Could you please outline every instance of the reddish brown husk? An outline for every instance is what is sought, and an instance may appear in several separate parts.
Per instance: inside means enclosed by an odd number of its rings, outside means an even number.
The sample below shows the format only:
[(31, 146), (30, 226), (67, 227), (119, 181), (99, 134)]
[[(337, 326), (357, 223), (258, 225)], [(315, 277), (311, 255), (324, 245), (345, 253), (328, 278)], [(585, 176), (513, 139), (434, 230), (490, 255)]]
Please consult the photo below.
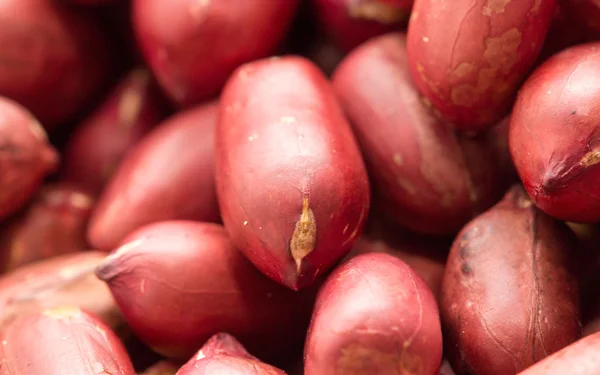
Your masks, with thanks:
[(87, 224), (94, 204), (94, 198), (86, 191), (67, 184), (53, 184), (43, 187), (35, 198), (23, 212), (0, 227), (0, 259), (4, 259), (4, 262), (0, 261), (0, 271), (15, 269), (26, 264), (64, 254), (88, 250), (86, 235)]
[(324, 75), (308, 60), (293, 55), (281, 58), (260, 60), (243, 66), (235, 72), (224, 90), (221, 100), (220, 118), (217, 127), (217, 190), (223, 221), (235, 244), (261, 271), (271, 278), (295, 290), (308, 286), (347, 253), (360, 234), (368, 213), (370, 201), (368, 179), (361, 155), (349, 126)]
[(95, 276), (94, 271), (107, 254), (96, 252), (86, 252), (65, 255), (22, 267), (0, 278), (0, 330), (17, 317), (63, 306), (77, 306), (98, 316), (114, 329), (121, 330), (124, 325), (123, 318), (107, 286)]
[(99, 89), (103, 87), (113, 72), (108, 42), (93, 18), (94, 14), (70, 6), (62, 1), (20, 0), (8, 0), (3, 2), (0, 12), (0, 46), (0, 95), (10, 97), (25, 106), (40, 120), (44, 127), (51, 128), (70, 119), (93, 99)]
[(141, 49), (154, 74), (163, 88), (173, 101), (184, 106), (194, 105), (217, 95), (229, 76), (240, 64), (274, 54), (278, 45), (283, 39), (295, 13), (299, 0), (287, 0), (283, 1), (263, 0), (204, 1), (174, 0), (166, 2), (162, 0), (133, 0), (133, 23)]
[(333, 271), (319, 293), (306, 343), (305, 354), (305, 375), (338, 374), (413, 374), (436, 375), (442, 359), (442, 338), (438, 310), (434, 297), (425, 283), (416, 272), (401, 260), (388, 254), (375, 253), (356, 256)]
[(62, 307), (22, 317), (14, 321), (0, 333), (0, 364), (0, 375), (87, 375), (106, 374), (135, 375), (134, 369), (125, 349), (117, 336), (99, 319), (93, 315), (73, 307)]
[(180, 367), (168, 361), (160, 361), (147, 369), (140, 375), (176, 375), (176, 374)]
[(96, 248), (106, 250), (114, 249), (122, 239), (134, 230), (144, 225), (165, 220), (219, 221), (219, 216), (214, 177), (214, 130), (219, 108), (215, 101), (175, 115), (162, 123), (145, 137), (128, 153), (101, 197), (91, 220), (88, 235), (91, 244)]
[(595, 334), (581, 339), (522, 372), (518, 375), (564, 375), (568, 374), (577, 375), (596, 375), (600, 366), (600, 360), (598, 354), (600, 351), (600, 333)]
[(262, 356), (281, 352), (294, 343), (301, 342), (308, 325), (314, 294), (312, 289), (300, 294), (288, 290), (260, 274), (233, 245), (223, 227), (215, 224), (179, 221), (172, 221), (149, 225), (136, 231), (126, 238), (121, 246), (98, 267), (97, 275), (108, 284), (127, 321), (136, 335), (158, 352), (173, 358), (187, 359), (213, 334), (223, 331), (234, 335), (255, 354)]
[(596, 40), (600, 39), (600, 3), (596, 0), (559, 0), (560, 7), (573, 24), (583, 29), (588, 36), (590, 40)]
[(597, 182), (600, 175), (600, 107), (597, 103), (597, 98), (600, 94), (600, 43), (591, 43), (570, 48), (556, 55), (533, 72), (520, 91), (512, 113), (509, 138), (510, 148), (516, 166), (525, 187), (537, 206), (547, 213), (559, 219), (578, 222), (600, 222), (600, 186)]
[(455, 372), (487, 375), (516, 373), (573, 342), (580, 336), (579, 307), (579, 294), (571, 257), (576, 246), (574, 236), (567, 226), (536, 209), (520, 186), (514, 186), (501, 202), (469, 223), (456, 238), (448, 259), (442, 287), (442, 300), (440, 306), (449, 359)]
[(439, 302), (441, 285), (444, 273), (446, 257), (451, 245), (451, 240), (446, 238), (427, 237), (409, 232), (395, 225), (376, 212), (372, 211), (365, 232), (357, 242), (348, 257), (352, 257), (365, 253), (386, 253), (397, 257), (402, 260), (415, 270), (425, 281)]
[(405, 36), (398, 32), (373, 39), (354, 50), (340, 65), (333, 76), (333, 85), (354, 129), (374, 184), (373, 188), (378, 201), (397, 222), (413, 230), (430, 234), (443, 234), (456, 233), (466, 222), (498, 201), (510, 183), (507, 171), (512, 167), (506, 141), (508, 132), (507, 121), (490, 131), (475, 138), (458, 135), (435, 118), (412, 83), (408, 67)]
[(520, 83), (536, 61), (549, 28), (557, 0), (505, 0), (499, 1), (477, 0), (417, 0), (414, 5), (409, 24), (407, 46), (411, 73), (417, 87), (439, 112), (440, 116), (456, 129), (470, 132), (479, 131), (492, 126), (508, 113), (514, 96)]
[[(38, 188), (45, 176), (55, 170), (58, 165), (59, 157), (57, 153), (48, 142), (45, 132), (36, 119), (23, 107), (14, 101), (1, 97), (0, 96), (0, 171), (0, 220), (15, 212), (22, 207)], [(0, 75), (2, 68), (0, 63)]]
[(197, 353), (176, 373), (179, 375), (208, 375), (217, 374), (240, 375), (287, 375), (284, 371), (262, 362), (248, 353), (242, 345), (231, 335), (224, 333), (218, 333), (211, 337)]
[(338, 47), (345, 51), (349, 51), (371, 38), (390, 32), (398, 30), (407, 23), (412, 5), (414, 0), (314, 0), (314, 7), (322, 29)]
[(137, 68), (125, 76), (104, 101), (77, 129), (70, 138), (65, 151), (64, 164), (62, 170), (62, 179), (77, 183), (95, 193), (100, 193), (115, 171), (128, 150), (134, 146), (139, 140), (164, 118), (165, 108), (163, 100), (148, 71), (142, 68)]

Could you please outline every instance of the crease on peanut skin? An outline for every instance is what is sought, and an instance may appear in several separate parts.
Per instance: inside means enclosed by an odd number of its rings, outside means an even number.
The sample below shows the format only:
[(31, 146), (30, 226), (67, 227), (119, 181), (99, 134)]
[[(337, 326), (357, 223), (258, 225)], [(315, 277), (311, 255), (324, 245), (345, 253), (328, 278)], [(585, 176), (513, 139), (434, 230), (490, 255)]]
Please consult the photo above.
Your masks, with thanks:
[(302, 202), (302, 212), (300, 218), (296, 223), (294, 231), (290, 241), (290, 253), (296, 264), (296, 271), (298, 275), (301, 274), (302, 260), (314, 250), (316, 239), (316, 221), (313, 212), (309, 206), (309, 198), (304, 195)]

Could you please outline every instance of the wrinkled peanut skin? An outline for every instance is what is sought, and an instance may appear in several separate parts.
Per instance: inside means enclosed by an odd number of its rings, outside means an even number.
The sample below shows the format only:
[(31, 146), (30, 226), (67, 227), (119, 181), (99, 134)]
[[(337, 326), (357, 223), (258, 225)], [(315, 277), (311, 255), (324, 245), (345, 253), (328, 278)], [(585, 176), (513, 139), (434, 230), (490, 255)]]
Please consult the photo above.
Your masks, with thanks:
[(231, 335), (224, 333), (217, 333), (208, 340), (194, 356), (179, 370), (178, 375), (208, 375), (217, 374), (240, 375), (287, 375), (284, 371), (262, 362), (248, 353), (244, 347)]
[(411, 74), (416, 86), (437, 110), (440, 117), (452, 127), (464, 132), (477, 132), (492, 126), (507, 114), (518, 87), (535, 62), (542, 47), (556, 6), (556, 0), (416, 0), (409, 24), (407, 45)]
[(188, 107), (216, 97), (232, 72), (241, 64), (268, 56), (274, 53), (288, 30), (300, 0), (275, 1), (271, 0), (174, 0), (166, 2), (162, 0), (133, 0), (132, 18), (137, 40), (144, 56), (162, 88), (174, 103)]
[(396, 222), (415, 231), (428, 234), (449, 234), (458, 232), (466, 222), (498, 201), (508, 186), (507, 170), (511, 168), (510, 155), (507, 148), (508, 122), (505, 121), (489, 131), (476, 137), (468, 137), (455, 133), (434, 116), (413, 84), (410, 76), (406, 51), (406, 38), (404, 34), (394, 33), (373, 39), (357, 48), (342, 62), (333, 75), (333, 86), (355, 132), (372, 179), (375, 199)]
[(385, 374), (400, 375), (409, 374), (436, 375), (442, 358), (442, 338), (438, 311), (435, 299), (427, 285), (415, 271), (400, 259), (384, 253), (370, 253), (356, 256), (334, 270), (319, 293), (305, 347), (305, 375), (344, 375)]
[(520, 186), (514, 186), (501, 202), (469, 223), (457, 237), (450, 252), (443, 282), (440, 308), (448, 357), (454, 370), (459, 374), (488, 375), (515, 374), (578, 339), (581, 333), (578, 287), (572, 256), (576, 246), (574, 235), (565, 224), (554, 219), (537, 209)]
[(118, 337), (97, 317), (81, 310), (70, 307), (46, 311), (22, 317), (16, 320), (0, 332), (0, 375), (97, 375), (101, 374), (120, 375), (136, 375), (126, 351)]
[(141, 227), (151, 223), (169, 220), (190, 220), (219, 222), (219, 210), (216, 198), (214, 132), (218, 114), (217, 102), (208, 102), (195, 108), (177, 113), (160, 124), (142, 139), (127, 154), (100, 198), (91, 219), (88, 231), (88, 239), (95, 248), (109, 251), (115, 248), (128, 234)]
[[(370, 207), (369, 182), (357, 143), (326, 78), (311, 61), (295, 56), (259, 60), (242, 66), (233, 74), (222, 94), (216, 141), (217, 160), (216, 164), (217, 192), (223, 221), (236, 246), (267, 276), (295, 290), (308, 286), (347, 253), (360, 234)], [(300, 266), (296, 263), (290, 247), (295, 234), (301, 234), (310, 239), (316, 235), (313, 249), (305, 249)], [(316, 233), (307, 230), (303, 233), (295, 230), (302, 217), (311, 218), (304, 226), (316, 228)], [(312, 215), (303, 215), (305, 200)]]
[(29, 111), (17, 103), (4, 97), (0, 97), (0, 172), (0, 220), (14, 213), (25, 205), (28, 200), (34, 194), (41, 184), (43, 179), (57, 168), (59, 160), (58, 152), (49, 144), (46, 134), (38, 122)]
[(598, 222), (600, 218), (600, 187), (597, 182), (600, 177), (600, 106), (597, 99), (600, 94), (600, 43), (589, 43), (572, 47), (554, 56), (534, 71), (521, 88), (511, 116), (509, 139), (510, 150), (518, 172), (528, 193), (539, 208), (558, 219), (577, 222)]

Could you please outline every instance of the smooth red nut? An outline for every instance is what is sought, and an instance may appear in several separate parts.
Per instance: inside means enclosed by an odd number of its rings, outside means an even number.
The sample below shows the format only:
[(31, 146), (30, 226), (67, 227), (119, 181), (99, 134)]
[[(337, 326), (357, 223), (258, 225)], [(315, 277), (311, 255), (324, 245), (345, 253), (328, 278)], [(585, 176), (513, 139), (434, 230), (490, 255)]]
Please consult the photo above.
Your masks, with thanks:
[(130, 149), (157, 124), (164, 118), (165, 106), (161, 95), (148, 71), (143, 68), (137, 68), (128, 73), (105, 99), (78, 127), (71, 136), (66, 147), (61, 174), (61, 179), (78, 184), (94, 193), (100, 193), (113, 175), (126, 153)]
[(288, 56), (252, 62), (241, 67), (231, 76), (222, 95), (216, 141), (217, 158), (216, 162), (217, 192), (223, 221), (235, 244), (264, 274), (284, 285), (297, 290), (309, 285), (347, 253), (360, 234), (368, 213), (370, 203), (368, 178), (356, 141), (326, 78), (312, 62), (300, 57)]
[(97, 269), (97, 276), (107, 283), (129, 325), (137, 336), (156, 351), (171, 358), (187, 359), (212, 335), (221, 331), (233, 334), (254, 353), (263, 356), (276, 355), (292, 345), (301, 341), (307, 329), (315, 293), (312, 289), (298, 293), (289, 290), (265, 277), (235, 248), (222, 225), (184, 221), (172, 221), (152, 224), (133, 232)]
[(208, 375), (217, 374), (240, 375), (287, 375), (284, 371), (262, 362), (248, 353), (244, 347), (231, 335), (224, 333), (218, 333), (211, 337), (202, 347), (177, 373), (177, 375)]
[(340, 374), (411, 374), (436, 375), (442, 359), (442, 338), (439, 316), (435, 298), (425, 283), (415, 271), (400, 259), (384, 253), (373, 253), (356, 256), (334, 270), (319, 293), (305, 347), (305, 375)]
[(313, 0), (315, 11), (321, 27), (337, 46), (344, 50), (349, 51), (371, 38), (395, 31), (406, 24), (414, 0)]
[(241, 64), (271, 55), (283, 39), (293, 19), (299, 0), (235, 0), (231, 1), (199, 0), (173, 0), (166, 2), (162, 0), (133, 0), (133, 24), (138, 42), (146, 60), (160, 84), (171, 100), (180, 105), (187, 107), (217, 96), (231, 73)]
[(509, 140), (510, 148), (517, 170), (527, 191), (536, 205), (548, 214), (562, 220), (580, 222), (600, 222), (600, 186), (597, 182), (600, 177), (600, 109), (596, 99), (600, 94), (600, 43), (591, 43), (569, 48), (554, 56), (534, 71), (521, 88), (511, 116)]
[(93, 315), (74, 307), (62, 307), (22, 317), (14, 321), (0, 332), (0, 375), (89, 375), (106, 374), (135, 375), (134, 369), (125, 349), (117, 336), (99, 319)]
[(215, 124), (218, 116), (218, 107), (216, 102), (212, 102), (174, 115), (160, 124), (137, 144), (127, 155), (100, 198), (89, 225), (88, 236), (90, 242), (96, 249), (112, 250), (131, 232), (147, 224), (168, 220), (220, 221), (216, 195), (214, 163), (215, 158), (214, 141)]
[(30, 263), (64, 254), (79, 252), (89, 249), (86, 239), (86, 233), (88, 221), (96, 200), (85, 190), (66, 184), (49, 184), (42, 188), (26, 209), (0, 227), (0, 271), (12, 270)]
[(461, 131), (474, 132), (489, 128), (508, 114), (518, 87), (536, 62), (549, 28), (556, 6), (556, 0), (416, 0), (409, 21), (407, 45), (411, 74), (417, 88), (431, 103), (448, 125)]
[[(513, 167), (507, 145), (508, 121), (477, 137), (469, 137), (455, 133), (436, 118), (413, 84), (410, 75), (404, 34), (393, 33), (373, 39), (357, 48), (346, 57), (334, 72), (332, 83), (337, 95), (355, 132), (373, 182), (374, 200), (398, 223), (415, 231), (428, 234), (452, 234), (458, 232), (466, 222), (498, 201), (512, 182), (506, 171)], [(364, 84), (368, 76), (369, 84)]]
[[(20, 105), (12, 100), (0, 97), (0, 171), (0, 220), (12, 214), (25, 205), (27, 201), (36, 191), (41, 184), (43, 179), (57, 168), (59, 160), (58, 154), (49, 143), (45, 132), (39, 123), (30, 112)], [(3, 58), (0, 51), (0, 60)], [(0, 63), (0, 75), (2, 68)]]
[(455, 372), (488, 375), (515, 374), (578, 339), (581, 333), (578, 287), (572, 255), (576, 245), (574, 236), (567, 226), (538, 210), (519, 185), (509, 191), (501, 202), (466, 225), (455, 240), (449, 255), (443, 282), (440, 309), (446, 343), (446, 353)]
[(2, 26), (0, 33), (0, 95), (8, 97), (18, 102), (31, 111), (48, 130), (71, 119), (90, 103), (111, 77), (114, 72), (109, 42), (92, 14), (71, 6), (64, 1), (32, 0), (5, 0), (0, 8), (0, 18)]
[(94, 314), (104, 321), (108, 326), (122, 333), (124, 325), (124, 319), (107, 286), (95, 276), (95, 270), (105, 257), (105, 253), (91, 251), (80, 253), (68, 254), (24, 266), (0, 277), (0, 330), (16, 318), (33, 313), (65, 306), (76, 306)]

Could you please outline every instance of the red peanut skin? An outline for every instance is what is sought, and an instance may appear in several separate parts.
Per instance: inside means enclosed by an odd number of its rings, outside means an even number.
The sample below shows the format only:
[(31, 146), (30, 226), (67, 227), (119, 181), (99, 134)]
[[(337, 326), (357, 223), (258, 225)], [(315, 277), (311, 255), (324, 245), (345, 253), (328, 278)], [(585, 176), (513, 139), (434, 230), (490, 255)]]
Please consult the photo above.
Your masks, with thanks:
[(315, 11), (322, 29), (332, 40), (337, 47), (345, 51), (349, 51), (371, 38), (390, 32), (396, 31), (405, 24), (409, 17), (413, 0), (313, 0)]
[(167, 220), (219, 221), (219, 210), (217, 202), (214, 172), (214, 132), (218, 114), (218, 107), (215, 101), (189, 110), (178, 113), (162, 123), (145, 137), (128, 153), (102, 195), (93, 214), (88, 231), (89, 242), (96, 248), (108, 251), (114, 249), (129, 233), (147, 224)]
[(234, 246), (222, 226), (216, 224), (180, 221), (172, 221), (148, 225), (134, 232), (124, 240), (122, 245), (98, 267), (97, 276), (108, 284), (127, 321), (136, 335), (156, 351), (171, 358), (187, 359), (213, 334), (224, 331), (235, 335), (254, 352), (261, 355), (272, 355), (301, 339), (306, 331), (315, 292), (310, 290), (301, 294), (290, 291), (265, 277), (252, 266)]
[(600, 145), (600, 106), (596, 98), (600, 93), (600, 43), (591, 43), (570, 48), (556, 55), (533, 72), (520, 91), (511, 116), (509, 139), (510, 150), (518, 172), (528, 193), (539, 208), (558, 219), (577, 222), (596, 222), (600, 220), (600, 187), (597, 183), (600, 173), (598, 166)]
[(374, 253), (356, 256), (334, 270), (319, 293), (305, 347), (305, 375), (379, 374), (410, 374), (436, 375), (442, 360), (442, 338), (438, 310), (434, 297), (425, 283), (414, 270), (401, 260), (388, 254)]
[(597, 40), (600, 38), (600, 1), (596, 0), (559, 0), (560, 7), (572, 22), (585, 30), (590, 39)]
[(575, 248), (574, 235), (565, 224), (554, 219), (537, 209), (520, 186), (514, 186), (501, 202), (469, 223), (456, 238), (449, 255), (442, 287), (442, 299), (440, 307), (449, 360), (457, 374), (514, 374), (577, 340), (581, 333), (579, 317), (579, 295), (570, 252)]
[(49, 143), (45, 132), (36, 119), (23, 107), (12, 100), (0, 97), (0, 168), (1, 172), (0, 177), (0, 220), (12, 214), (25, 205), (29, 198), (36, 192), (45, 176), (54, 171), (58, 167), (59, 157), (56, 151)]
[(359, 239), (348, 256), (350, 258), (363, 253), (384, 253), (395, 256), (403, 261), (417, 272), (427, 284), (438, 302), (439, 302), (442, 281), (444, 274), (446, 258), (452, 242), (449, 238), (429, 237), (409, 232), (389, 221), (380, 213), (371, 211), (370, 218), (364, 233)]
[(231, 335), (224, 333), (218, 333), (211, 337), (197, 353), (194, 357), (189, 360), (177, 373), (177, 375), (209, 375), (216, 374), (239, 375), (285, 375), (285, 372), (265, 363), (262, 362), (248, 353), (242, 345)]
[(410, 68), (415, 85), (437, 110), (440, 116), (451, 126), (461, 131), (471, 132), (480, 131), (493, 125), (506, 115), (519, 85), (538, 57), (550, 24), (557, 0), (502, 0), (498, 1), (478, 0), (416, 0), (409, 24), (407, 44)]
[(24, 266), (0, 278), (0, 330), (16, 318), (33, 313), (64, 306), (77, 306), (98, 316), (107, 324), (114, 329), (121, 330), (124, 324), (123, 318), (107, 286), (95, 276), (95, 270), (107, 254), (91, 251), (89, 252), (68, 254)]
[(593, 375), (597, 374), (600, 367), (600, 356), (597, 355), (600, 350), (600, 333), (595, 334), (581, 339), (523, 371), (518, 374), (521, 375)]
[(63, 180), (74, 182), (96, 194), (100, 193), (113, 175), (128, 150), (132, 147), (157, 124), (164, 119), (165, 107), (162, 97), (148, 71), (143, 68), (138, 68), (129, 72), (113, 90), (104, 101), (75, 131), (70, 138), (66, 147), (61, 176)]
[[(506, 140), (508, 129), (506, 125), (501, 129), (506, 135), (494, 130), (475, 138), (470, 138), (456, 134), (435, 117), (423, 102), (410, 77), (406, 52), (406, 38), (404, 34), (391, 33), (374, 39), (355, 49), (339, 66), (333, 75), (333, 86), (352, 125), (364, 156), (367, 167), (374, 182), (374, 189), (387, 213), (398, 223), (415, 231), (430, 234), (445, 234), (456, 233), (466, 222), (498, 201), (506, 189), (506, 163), (502, 158), (510, 159), (508, 150), (496, 149), (494, 145)], [(368, 78), (369, 84), (364, 83)]]
[(239, 65), (274, 53), (290, 25), (299, 2), (298, 0), (273, 1), (269, 0), (235, 0), (203, 1), (175, 0), (167, 2), (160, 0), (133, 0), (133, 23), (138, 41), (146, 60), (166, 93), (177, 104), (187, 107), (211, 98), (218, 94), (229, 76)]
[(86, 231), (88, 222), (95, 200), (87, 191), (65, 184), (54, 184), (43, 187), (35, 198), (25, 210), (0, 228), (0, 259), (4, 258), (6, 262), (0, 262), (0, 270), (13, 270), (26, 264), (64, 254), (78, 252), (89, 249), (86, 239)]
[(95, 375), (100, 374), (123, 375), (135, 375), (134, 369), (125, 349), (117, 336), (98, 318), (79, 309), (68, 307), (25, 316), (14, 321), (0, 333), (0, 375)]
[[(235, 244), (261, 271), (274, 280), (295, 290), (308, 286), (348, 252), (360, 234), (368, 213), (370, 203), (368, 179), (360, 153), (350, 128), (325, 77), (314, 64), (304, 58), (288, 56), (282, 58), (262, 60), (244, 65), (235, 72), (223, 92), (217, 134), (217, 192), (223, 221)], [(290, 241), (303, 211), (303, 203), (307, 200), (314, 215), (316, 227), (316, 240), (312, 251), (302, 258), (299, 269), (290, 251)]]
[(70, 7), (60, 1), (34, 0), (8, 0), (3, 2), (0, 8), (0, 44), (2, 48), (0, 54), (0, 94), (14, 99), (29, 109), (47, 129), (53, 129), (57, 125), (70, 119), (89, 103), (112, 75), (114, 67), (110, 59), (110, 46), (102, 31), (95, 22), (92, 14)]

